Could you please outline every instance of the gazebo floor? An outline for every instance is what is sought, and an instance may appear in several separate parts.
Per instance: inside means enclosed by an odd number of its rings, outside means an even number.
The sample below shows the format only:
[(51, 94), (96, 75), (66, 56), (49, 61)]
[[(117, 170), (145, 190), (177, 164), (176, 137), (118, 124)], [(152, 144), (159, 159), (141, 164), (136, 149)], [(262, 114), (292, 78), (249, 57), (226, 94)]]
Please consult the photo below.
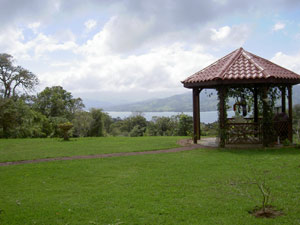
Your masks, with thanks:
[[(201, 137), (201, 140), (198, 140), (197, 143), (203, 146), (209, 147), (213, 147), (218, 148), (218, 141), (216, 137)], [(261, 148), (264, 146), (261, 144), (226, 144), (226, 147), (224, 148), (235, 148), (242, 149), (257, 148)], [(280, 147), (283, 145), (277, 145), (273, 147)]]

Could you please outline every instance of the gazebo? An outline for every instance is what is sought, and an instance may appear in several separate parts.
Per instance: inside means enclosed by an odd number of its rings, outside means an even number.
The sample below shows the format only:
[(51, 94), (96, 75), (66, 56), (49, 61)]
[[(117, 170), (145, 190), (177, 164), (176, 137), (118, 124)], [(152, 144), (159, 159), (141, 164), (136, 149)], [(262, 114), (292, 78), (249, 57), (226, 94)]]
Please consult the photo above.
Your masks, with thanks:
[[(193, 115), (194, 133), (193, 140), (195, 144), (200, 138), (201, 133), (200, 124), (200, 100), (199, 95), (203, 89), (217, 89), (219, 100), (218, 111), (219, 109), (219, 146), (224, 148), (226, 144), (239, 143), (260, 143), (267, 147), (268, 143), (267, 138), (271, 131), (275, 131), (276, 140), (286, 138), (292, 143), (292, 85), (300, 83), (300, 75), (244, 50), (243, 48), (239, 48), (198, 72), (190, 76), (182, 82), (185, 88), (189, 88), (193, 90)], [(247, 88), (252, 95), (253, 103), (253, 111), (252, 118), (247, 118), (242, 122), (237, 122), (227, 118), (226, 107), (226, 103), (227, 95), (229, 90), (235, 90), (243, 88)], [(270, 118), (270, 100), (268, 95), (270, 88), (277, 88), (281, 94), (281, 116), (277, 117), (282, 119), (275, 120), (274, 118)], [(286, 98), (288, 98), (288, 111), (286, 114)], [(259, 104), (261, 103), (262, 109), (259, 113)], [(245, 104), (239, 102), (240, 105), (245, 106)], [(262, 101), (258, 102), (259, 98)], [(286, 97), (286, 90), (288, 94)], [(243, 95), (241, 99), (243, 102)]]

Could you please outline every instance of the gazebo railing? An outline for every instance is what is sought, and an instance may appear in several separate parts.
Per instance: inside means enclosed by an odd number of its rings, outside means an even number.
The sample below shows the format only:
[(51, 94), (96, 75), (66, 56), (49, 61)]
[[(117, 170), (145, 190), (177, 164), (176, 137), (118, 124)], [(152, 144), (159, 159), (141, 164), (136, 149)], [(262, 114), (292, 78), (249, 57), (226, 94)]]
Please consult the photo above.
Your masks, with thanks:
[(247, 122), (245, 123), (227, 123), (227, 136), (226, 143), (229, 144), (257, 144), (262, 143), (262, 140), (261, 123)]
[[(229, 144), (261, 144), (262, 142), (262, 123), (260, 122), (254, 123), (256, 122), (240, 122), (242, 123), (234, 122), (230, 122), (230, 119), (227, 125), (227, 134), (226, 143)], [(279, 137), (280, 142), (281, 142), (288, 138), (288, 125), (289, 127), (288, 121), (274, 121), (273, 124), (275, 133), (274, 134), (274, 142), (277, 142)]]
[(278, 137), (280, 138), (280, 142), (284, 141), (284, 140), (288, 139), (289, 129), (289, 125), (288, 121), (274, 121), (274, 126), (276, 141)]

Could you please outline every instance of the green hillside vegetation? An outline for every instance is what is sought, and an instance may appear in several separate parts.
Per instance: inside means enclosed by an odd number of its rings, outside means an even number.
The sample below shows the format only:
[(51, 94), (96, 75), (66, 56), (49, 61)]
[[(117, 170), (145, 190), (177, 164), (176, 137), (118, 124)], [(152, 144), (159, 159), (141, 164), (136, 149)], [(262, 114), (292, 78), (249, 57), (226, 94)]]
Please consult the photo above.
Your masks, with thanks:
[[(135, 103), (120, 105), (104, 108), (104, 110), (109, 111), (118, 111), (147, 112), (192, 112), (192, 93), (186, 93), (184, 94), (176, 95), (166, 98), (149, 100)], [(207, 93), (203, 92), (201, 94), (201, 100), (200, 98), (201, 106), (201, 111), (215, 111), (217, 108), (217, 96), (215, 91), (208, 91)], [(212, 94), (210, 97), (207, 95)]]

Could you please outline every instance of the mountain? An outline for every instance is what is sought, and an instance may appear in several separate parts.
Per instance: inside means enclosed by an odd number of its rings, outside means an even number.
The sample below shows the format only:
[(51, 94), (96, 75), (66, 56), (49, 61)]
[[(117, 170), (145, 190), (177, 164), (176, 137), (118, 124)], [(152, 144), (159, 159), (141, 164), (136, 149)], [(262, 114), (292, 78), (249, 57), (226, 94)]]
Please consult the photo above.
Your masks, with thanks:
[[(192, 112), (192, 92), (190, 93), (176, 95), (166, 98), (149, 100), (145, 101), (121, 105), (104, 107), (104, 111), (118, 111), (147, 112), (166, 112), (170, 111), (175, 112)], [(215, 91), (208, 90), (206, 94), (204, 90), (200, 96), (201, 111), (215, 111), (217, 108), (217, 96)], [(208, 96), (210, 93), (211, 97)]]
[(103, 101), (91, 100), (87, 99), (83, 99), (84, 104), (86, 109), (95, 108), (104, 108), (113, 106), (113, 104), (108, 102)]
[[(84, 106), (85, 104), (85, 109), (88, 110), (92, 108), (100, 108), (105, 109), (109, 107), (112, 107), (118, 105), (124, 104), (124, 101), (120, 100), (121, 101), (113, 101), (113, 102), (97, 100), (94, 100), (83, 98)], [(125, 102), (128, 103), (130, 102)]]
[[(103, 107), (105, 111), (112, 111), (127, 112), (125, 111), (134, 112), (191, 112), (192, 110), (192, 92), (183, 94), (173, 96), (166, 98), (149, 100), (133, 103), (111, 106), (105, 106)], [(200, 99), (200, 111), (216, 111), (218, 102), (217, 98), (217, 94), (215, 90), (205, 90), (201, 92)], [(293, 86), (293, 105), (300, 104), (300, 85)], [(234, 104), (234, 100), (230, 100), (228, 105), (232, 106)]]

